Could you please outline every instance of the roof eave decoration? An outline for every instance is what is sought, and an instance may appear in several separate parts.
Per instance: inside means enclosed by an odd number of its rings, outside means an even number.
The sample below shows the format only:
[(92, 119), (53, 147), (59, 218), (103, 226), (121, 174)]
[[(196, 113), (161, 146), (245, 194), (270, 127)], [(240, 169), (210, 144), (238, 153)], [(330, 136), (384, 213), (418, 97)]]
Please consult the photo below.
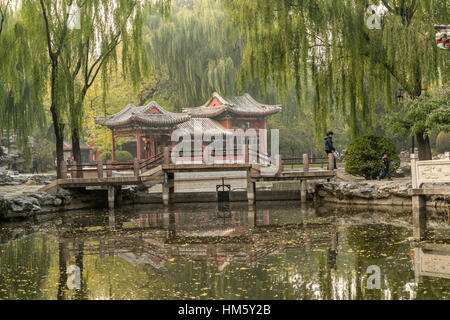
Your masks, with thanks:
[[(101, 125), (109, 127), (121, 127), (129, 125), (133, 123), (160, 127), (169, 126), (173, 126), (190, 120), (190, 115), (174, 113), (167, 111), (160, 106), (155, 102), (150, 102), (147, 106), (137, 107), (133, 105), (129, 105), (117, 114), (106, 117), (95, 117), (94, 119), (95, 123)], [(154, 109), (158, 112), (149, 112)]]
[[(214, 118), (226, 112), (244, 116), (269, 116), (281, 112), (282, 108), (281, 105), (267, 105), (259, 103), (247, 93), (243, 96), (239, 97), (224, 98), (217, 93), (214, 93), (212, 98), (204, 105), (196, 108), (187, 108), (182, 111), (188, 114), (195, 118)], [(209, 106), (214, 99), (217, 99), (223, 105), (219, 106)]]

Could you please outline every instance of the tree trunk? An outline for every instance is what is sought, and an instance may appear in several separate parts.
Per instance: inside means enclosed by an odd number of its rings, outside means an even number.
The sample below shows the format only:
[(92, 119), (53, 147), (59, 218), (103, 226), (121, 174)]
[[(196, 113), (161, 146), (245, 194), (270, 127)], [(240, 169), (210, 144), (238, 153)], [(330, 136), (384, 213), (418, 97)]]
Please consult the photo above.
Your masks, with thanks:
[(59, 123), (58, 116), (55, 110), (55, 106), (51, 106), (51, 111), (53, 122), (56, 140), (56, 146), (57, 168), (57, 177), (58, 179), (62, 179), (62, 173), (61, 168), (62, 170), (61, 164), (64, 160), (64, 144), (63, 127), (64, 126)]
[[(74, 159), (78, 165), (83, 163), (82, 162), (81, 151), (80, 144), (80, 140), (79, 129), (77, 128), (73, 128), (72, 131), (72, 151)], [(78, 171), (77, 169), (77, 173), (76, 177), (78, 178), (82, 178), (82, 171), (80, 167)]]
[(416, 136), (418, 144), (419, 154), (419, 159), (420, 161), (427, 160), (432, 160), (432, 156), (430, 143), (428, 135), (424, 136), (423, 132), (416, 135)]

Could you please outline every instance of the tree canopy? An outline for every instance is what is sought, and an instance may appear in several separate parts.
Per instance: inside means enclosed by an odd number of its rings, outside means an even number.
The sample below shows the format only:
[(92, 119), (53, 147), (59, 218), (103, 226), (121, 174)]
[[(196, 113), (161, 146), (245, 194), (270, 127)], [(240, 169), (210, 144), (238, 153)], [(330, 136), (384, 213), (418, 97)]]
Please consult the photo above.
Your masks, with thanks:
[[(274, 80), (281, 96), (286, 95), (292, 84), (296, 87), (297, 105), (300, 110), (313, 100), (314, 128), (316, 138), (321, 137), (331, 126), (334, 115), (340, 113), (350, 126), (353, 138), (362, 133), (373, 133), (376, 124), (375, 103), (382, 101), (388, 111), (392, 109), (398, 88), (403, 88), (410, 97), (415, 98), (422, 94), (423, 89), (441, 80), (446, 81), (448, 77), (448, 55), (437, 48), (434, 41), (434, 23), (448, 23), (450, 18), (448, 1), (383, 0), (384, 10), (380, 29), (369, 30), (366, 23), (372, 13), (366, 13), (371, 1), (328, 0), (279, 1), (274, 0), (223, 0), (231, 21), (246, 37), (246, 45), (239, 74), (240, 86), (258, 79), (266, 84)], [(308, 84), (314, 88), (312, 95), (308, 96)]]

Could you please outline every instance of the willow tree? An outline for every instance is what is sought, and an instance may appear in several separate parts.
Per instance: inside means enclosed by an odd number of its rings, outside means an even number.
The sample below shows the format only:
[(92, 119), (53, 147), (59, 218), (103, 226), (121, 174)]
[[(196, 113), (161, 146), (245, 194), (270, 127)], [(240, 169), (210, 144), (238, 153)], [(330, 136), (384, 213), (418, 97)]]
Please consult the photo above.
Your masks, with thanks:
[[(83, 113), (83, 104), (87, 91), (101, 74), (105, 96), (107, 92), (110, 73), (120, 65), (124, 75), (128, 75), (133, 83), (137, 85), (143, 73), (148, 70), (142, 44), (142, 18), (144, 11), (148, 9), (147, 3), (138, 0), (112, 1), (86, 0), (82, 1), (70, 0), (24, 0), (22, 7), (26, 21), (30, 21), (28, 27), (34, 39), (46, 43), (47, 58), (41, 62), (50, 66), (50, 111), (52, 116), (56, 139), (56, 150), (58, 166), (58, 177), (61, 177), (61, 162), (64, 161), (63, 151), (64, 129), (69, 123), (72, 140), (74, 157), (77, 162), (81, 163), (80, 140), (80, 135)], [(167, 1), (152, 1), (150, 5), (157, 5), (163, 13), (167, 12)], [(120, 47), (122, 53), (120, 62), (117, 57), (117, 51)], [(78, 16), (80, 21), (75, 21)]]
[(178, 100), (176, 104), (178, 111), (182, 107), (198, 105), (205, 102), (210, 96), (212, 92), (217, 91), (225, 95), (236, 94), (237, 72), (241, 60), (242, 50), (242, 42), (235, 32), (226, 27), (225, 12), (220, 2), (215, 0), (177, 0), (172, 3), (172, 14), (167, 20), (153, 14), (145, 17), (146, 42), (151, 64), (156, 69), (167, 71), (170, 77), (174, 81), (179, 92)]
[[(69, 116), (71, 128), (73, 154), (77, 163), (81, 163), (80, 137), (82, 128), (83, 112), (83, 106), (87, 93), (97, 78), (101, 75), (103, 87), (103, 94), (104, 100), (108, 92), (110, 79), (120, 63), (122, 74), (129, 78), (136, 89), (141, 80), (141, 77), (147, 75), (149, 70), (147, 62), (147, 55), (143, 48), (142, 30), (143, 22), (142, 16), (145, 10), (152, 11), (152, 4), (146, 7), (142, 6), (140, 1), (129, 1), (113, 3), (109, 0), (106, 4), (95, 1), (84, 1), (80, 8), (80, 29), (71, 31), (71, 36), (64, 51), (62, 62), (67, 76), (69, 89)], [(157, 6), (159, 14), (167, 15), (167, 1), (155, 1), (153, 5)], [(118, 58), (118, 52), (121, 48), (121, 62)]]
[[(401, 87), (413, 100), (421, 96), (424, 89), (448, 78), (448, 53), (438, 50), (434, 41), (434, 23), (449, 23), (449, 0), (420, 1), (416, 0), (381, 0), (384, 10), (379, 28), (369, 29), (369, 24), (375, 18), (368, 8), (374, 2), (367, 0), (354, 1), (348, 0), (263, 0), (223, 0), (233, 23), (246, 35), (246, 47), (240, 71), (239, 84), (243, 85), (257, 78), (267, 83), (272, 79), (276, 82), (280, 95), (284, 95), (293, 82), (295, 86), (298, 109), (308, 104), (307, 87), (313, 85), (314, 93), (309, 99), (313, 101), (314, 123), (316, 139), (328, 129), (333, 115), (339, 112), (350, 126), (353, 138), (362, 132), (373, 133), (376, 124), (375, 103), (382, 102), (388, 111), (395, 107), (395, 96)], [(425, 132), (418, 132), (416, 136), (419, 143), (419, 159), (431, 159), (431, 151), (428, 137)]]
[(28, 137), (31, 136), (33, 129), (43, 124), (45, 117), (42, 102), (42, 92), (45, 85), (45, 70), (40, 63), (36, 63), (42, 59), (41, 50), (37, 50), (33, 43), (29, 41), (25, 27), (20, 18), (20, 15), (14, 2), (9, 0), (0, 0), (0, 54), (1, 58), (0, 69), (0, 125), (1, 129), (7, 132), (9, 140), (10, 133), (15, 133), (17, 144), (24, 149), (26, 155), (29, 159)]

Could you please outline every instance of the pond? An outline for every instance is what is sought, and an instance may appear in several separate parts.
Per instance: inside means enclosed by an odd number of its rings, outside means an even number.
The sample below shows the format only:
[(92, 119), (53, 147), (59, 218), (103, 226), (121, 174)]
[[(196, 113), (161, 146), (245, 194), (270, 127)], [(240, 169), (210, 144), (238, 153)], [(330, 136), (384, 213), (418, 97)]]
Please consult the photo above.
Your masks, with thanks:
[[(446, 245), (429, 243), (427, 247), (414, 246), (409, 239), (412, 235), (411, 216), (409, 212), (370, 211), (328, 207), (316, 208), (296, 202), (269, 202), (250, 207), (240, 203), (221, 207), (211, 204), (174, 206), (167, 209), (156, 206), (145, 206), (117, 209), (113, 212), (101, 211), (70, 212), (51, 218), (27, 222), (0, 225), (0, 299), (450, 299), (450, 250), (446, 251)], [(445, 215), (433, 222), (435, 236), (450, 238), (447, 221)]]

